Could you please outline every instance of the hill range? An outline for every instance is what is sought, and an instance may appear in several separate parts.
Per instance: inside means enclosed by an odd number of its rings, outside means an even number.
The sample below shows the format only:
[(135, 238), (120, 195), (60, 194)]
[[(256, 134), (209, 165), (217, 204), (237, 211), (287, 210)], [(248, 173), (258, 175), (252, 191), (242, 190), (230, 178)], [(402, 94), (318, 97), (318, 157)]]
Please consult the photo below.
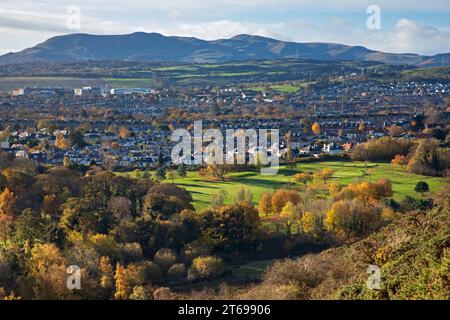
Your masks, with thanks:
[(404, 64), (420, 67), (445, 66), (450, 65), (450, 53), (440, 54), (433, 56), (425, 56), (412, 53), (399, 54), (379, 52), (360, 46), (354, 46), (332, 43), (304, 43), (288, 42), (265, 37), (243, 34), (227, 39), (208, 41), (190, 37), (166, 36), (156, 33), (139, 32), (125, 35), (103, 35), (73, 34), (53, 37), (42, 43), (19, 52), (6, 54), (0, 57), (0, 65), (36, 62), (66, 62), (89, 61), (164, 61), (188, 63), (213, 63), (262, 59), (301, 59), (367, 61), (399, 65)]

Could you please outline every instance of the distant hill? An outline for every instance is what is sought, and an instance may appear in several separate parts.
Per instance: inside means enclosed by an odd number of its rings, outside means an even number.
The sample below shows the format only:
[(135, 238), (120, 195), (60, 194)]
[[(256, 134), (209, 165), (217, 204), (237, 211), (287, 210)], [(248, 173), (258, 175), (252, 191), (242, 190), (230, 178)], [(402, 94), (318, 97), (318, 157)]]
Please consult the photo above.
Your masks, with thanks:
[(251, 59), (296, 59), (373, 61), (391, 64), (405, 64), (428, 67), (444, 63), (450, 65), (450, 58), (442, 59), (438, 56), (423, 56), (415, 54), (397, 54), (374, 51), (361, 46), (353, 46), (331, 43), (303, 43), (287, 42), (265, 37), (249, 35), (240, 35), (227, 39), (208, 41), (190, 37), (163, 36), (157, 33), (147, 33), (139, 32), (125, 35), (101, 35), (75, 34), (53, 37), (42, 43), (19, 52), (0, 56), (0, 65), (43, 61), (50, 62), (71, 62), (93, 60), (147, 61), (165, 61), (191, 63), (241, 61)]

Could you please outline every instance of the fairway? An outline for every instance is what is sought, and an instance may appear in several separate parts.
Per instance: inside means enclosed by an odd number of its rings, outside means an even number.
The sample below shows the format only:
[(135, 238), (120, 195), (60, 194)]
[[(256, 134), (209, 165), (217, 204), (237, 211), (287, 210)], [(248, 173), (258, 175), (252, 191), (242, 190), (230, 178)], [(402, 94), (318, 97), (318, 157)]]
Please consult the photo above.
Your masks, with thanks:
[[(326, 168), (330, 168), (336, 171), (332, 180), (344, 185), (346, 185), (358, 179), (374, 182), (382, 178), (389, 178), (392, 182), (395, 200), (401, 200), (408, 195), (419, 198), (422, 196), (415, 192), (414, 188), (418, 181), (426, 181), (430, 187), (430, 194), (433, 194), (439, 187), (443, 185), (445, 178), (429, 177), (408, 173), (406, 169), (386, 163), (372, 163), (352, 162), (348, 162), (330, 162), (300, 163), (290, 169), (282, 165), (277, 175), (273, 176), (267, 176), (261, 175), (258, 171), (250, 172), (238, 172), (227, 174), (225, 181), (211, 181), (199, 176), (197, 172), (188, 172), (187, 177), (174, 179), (173, 182), (186, 189), (193, 195), (195, 210), (201, 210), (207, 208), (210, 204), (211, 196), (222, 190), (226, 192), (227, 194), (225, 203), (231, 203), (237, 190), (242, 186), (247, 187), (253, 194), (253, 200), (256, 205), (262, 193), (265, 192), (270, 192), (280, 188), (293, 188), (301, 192), (305, 191), (303, 184), (295, 183), (293, 175), (299, 172), (313, 172)], [(323, 191), (327, 189), (327, 185), (313, 183), (313, 188)], [(164, 182), (172, 182), (172, 180), (167, 180)]]

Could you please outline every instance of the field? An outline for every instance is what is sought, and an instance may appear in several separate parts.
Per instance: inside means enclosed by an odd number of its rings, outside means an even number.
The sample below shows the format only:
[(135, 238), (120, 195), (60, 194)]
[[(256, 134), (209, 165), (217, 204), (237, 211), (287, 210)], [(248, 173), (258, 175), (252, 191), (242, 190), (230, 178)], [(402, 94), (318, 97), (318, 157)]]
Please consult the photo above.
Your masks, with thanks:
[(106, 82), (102, 79), (85, 78), (65, 77), (0, 77), (0, 92), (7, 92), (12, 91), (19, 88), (28, 87), (55, 87), (72, 88), (70, 89), (79, 88), (86, 86), (101, 87), (105, 86)]
[(281, 92), (292, 93), (296, 92), (309, 81), (320, 78), (325, 74), (331, 77), (345, 73), (359, 72), (362, 67), (376, 66), (380, 64), (372, 62), (326, 61), (291, 59), (284, 60), (251, 60), (240, 62), (217, 63), (213, 64), (203, 63), (193, 63), (185, 64), (153, 62), (119, 62), (115, 61), (91, 62), (86, 62), (86, 66), (81, 69), (79, 65), (74, 63), (35, 64), (12, 66), (0, 66), (0, 92), (8, 91), (25, 86), (56, 86), (72, 88), (86, 86), (103, 86), (107, 83), (113, 87), (142, 87), (161, 88), (169, 86), (187, 86), (192, 87), (213, 86), (230, 86), (247, 84), (248, 87), (264, 88), (266, 84), (270, 84), (274, 90)]
[[(346, 185), (358, 179), (363, 179), (369, 181), (375, 181), (382, 178), (388, 178), (392, 181), (394, 194), (393, 199), (400, 200), (408, 195), (416, 197), (421, 197), (421, 195), (415, 192), (414, 188), (418, 181), (426, 181), (430, 187), (430, 194), (436, 191), (444, 182), (445, 178), (426, 177), (409, 173), (403, 168), (384, 163), (370, 163), (366, 164), (359, 162), (318, 162), (316, 163), (306, 163), (298, 164), (293, 168), (281, 167), (277, 175), (273, 176), (264, 176), (257, 172), (241, 172), (231, 173), (227, 175), (224, 181), (211, 181), (199, 176), (197, 172), (188, 172), (187, 177), (174, 179), (173, 182), (191, 192), (194, 200), (194, 205), (197, 210), (201, 210), (209, 206), (212, 195), (217, 193), (222, 190), (227, 194), (225, 203), (231, 203), (235, 194), (237, 189), (241, 186), (247, 187), (253, 194), (255, 203), (258, 203), (260, 197), (263, 192), (273, 191), (279, 188), (293, 188), (301, 192), (306, 189), (303, 185), (295, 182), (293, 178), (294, 174), (301, 171), (306, 172), (313, 172), (327, 167), (333, 169), (335, 172), (333, 180), (341, 184)], [(316, 192), (325, 192), (327, 186), (322, 184), (315, 184), (312, 185)], [(170, 179), (165, 182), (172, 182)], [(132, 172), (131, 175), (136, 173)]]

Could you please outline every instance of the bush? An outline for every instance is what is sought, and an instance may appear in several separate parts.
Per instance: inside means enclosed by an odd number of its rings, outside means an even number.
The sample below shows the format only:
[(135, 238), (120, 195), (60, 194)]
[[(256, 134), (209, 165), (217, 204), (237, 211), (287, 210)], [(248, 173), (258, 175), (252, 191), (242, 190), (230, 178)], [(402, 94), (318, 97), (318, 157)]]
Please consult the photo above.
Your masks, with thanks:
[(180, 263), (172, 265), (167, 273), (169, 278), (172, 280), (179, 280), (184, 278), (186, 274), (186, 269), (184, 264)]
[(143, 257), (142, 249), (139, 243), (127, 243), (122, 246), (121, 250), (121, 254), (122, 261), (126, 264), (133, 262), (141, 261)]
[(198, 241), (195, 241), (184, 245), (181, 254), (183, 258), (186, 262), (190, 262), (194, 260), (196, 258), (202, 256), (206, 256), (210, 254), (212, 250), (211, 249), (208, 245), (202, 242)]
[(176, 262), (177, 258), (177, 257), (174, 251), (170, 249), (166, 248), (162, 248), (156, 252), (153, 259), (156, 264), (160, 267), (163, 272), (167, 272), (172, 265)]
[(155, 283), (159, 281), (161, 281), (162, 274), (161, 270), (158, 265), (157, 265), (153, 262), (149, 261), (145, 261), (143, 265), (143, 271), (146, 282)]
[(211, 279), (216, 278), (222, 275), (224, 271), (224, 264), (222, 259), (218, 257), (212, 256), (208, 256), (204, 257), (199, 257), (193, 260), (192, 266), (190, 268), (188, 277), (193, 280), (198, 279)]

